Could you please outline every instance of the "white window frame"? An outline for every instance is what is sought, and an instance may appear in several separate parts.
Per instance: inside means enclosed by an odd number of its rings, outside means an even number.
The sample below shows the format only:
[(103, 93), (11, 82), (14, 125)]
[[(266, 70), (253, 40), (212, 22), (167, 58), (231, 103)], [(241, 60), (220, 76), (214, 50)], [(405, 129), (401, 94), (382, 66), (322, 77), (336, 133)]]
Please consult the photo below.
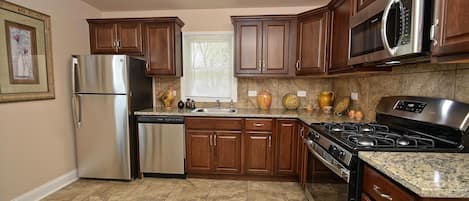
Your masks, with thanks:
[[(184, 77), (186, 76), (181, 77), (180, 81), (181, 89), (180, 87), (181, 93), (181, 99), (185, 101), (188, 97), (189, 98), (197, 102), (215, 102), (218, 100), (221, 102), (231, 102), (229, 101), (237, 102), (237, 79), (234, 75), (234, 32), (232, 31), (212, 31), (208, 32), (183, 32), (183, 43), (182, 41), (183, 49), (183, 58), (186, 57), (186, 50), (184, 49), (185, 43), (186, 45), (186, 40), (185, 36), (206, 34), (207, 35), (214, 34), (212, 35), (223, 34), (231, 34), (232, 38), (232, 59), (233, 59), (231, 68), (232, 84), (231, 97), (228, 98), (224, 97), (208, 97), (192, 96), (188, 96), (187, 97), (185, 89), (186, 83), (187, 82), (189, 81)], [(183, 62), (183, 68), (183, 72), (187, 72), (186, 68), (184, 64), (187, 62)]]

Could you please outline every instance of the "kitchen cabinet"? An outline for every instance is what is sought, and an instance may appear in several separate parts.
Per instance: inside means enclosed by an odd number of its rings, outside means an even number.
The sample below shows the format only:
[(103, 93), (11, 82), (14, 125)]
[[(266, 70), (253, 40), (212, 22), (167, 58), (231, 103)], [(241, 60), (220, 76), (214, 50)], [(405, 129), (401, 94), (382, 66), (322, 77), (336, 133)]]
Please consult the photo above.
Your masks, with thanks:
[(147, 62), (147, 74), (158, 76), (174, 76), (178, 77), (182, 76), (182, 42), (181, 25), (174, 22), (168, 22), (164, 23), (156, 22), (145, 23), (144, 39), (146, 48), (145, 55)]
[(103, 19), (87, 19), (90, 26), (90, 45), (92, 54), (124, 54), (144, 56), (147, 61), (146, 68), (146, 74), (150, 76), (160, 76), (179, 77), (183, 75), (182, 66), (182, 36), (181, 29), (184, 24), (178, 17), (158, 17), (156, 18), (125, 18)]
[(463, 198), (458, 199), (456, 198), (424, 198), (420, 197), (402, 186), (376, 170), (367, 164), (365, 164), (363, 170), (363, 180), (361, 196), (361, 201), (386, 201), (390, 200), (399, 201), (459, 201), (466, 201), (469, 199)]
[(322, 8), (300, 14), (298, 18), (298, 33), (297, 48), (296, 75), (319, 75), (326, 74), (328, 42), (329, 40), (329, 11), (327, 7)]
[(185, 118), (186, 134), (186, 169), (187, 173), (204, 174), (241, 174), (241, 147), (242, 137), (241, 133), (242, 127), (242, 119), (236, 118), (194, 118)]
[(90, 28), (90, 45), (92, 54), (134, 54), (138, 55), (143, 54), (142, 34), (142, 27), (141, 23), (137, 22), (119, 22), (111, 21), (111, 22), (100, 20), (88, 20)]
[(294, 64), (295, 45), (294, 43), (296, 31), (296, 16), (248, 16), (244, 17), (231, 17), (235, 28), (235, 75), (239, 77), (277, 76), (288, 76), (293, 74), (292, 67)]
[(352, 5), (352, 15), (354, 15), (359, 12), (363, 10), (365, 8), (377, 0), (353, 0)]
[(272, 140), (272, 132), (250, 131), (246, 132), (245, 140), (244, 145), (245, 143), (245, 171), (247, 175), (261, 175), (268, 176), (272, 175), (272, 169), (273, 163), (272, 159), (273, 155)]
[(275, 158), (274, 163), (275, 171), (275, 175), (283, 176), (295, 176), (296, 172), (297, 160), (297, 147), (298, 135), (296, 127), (296, 120), (279, 119), (276, 123), (277, 125), (277, 129), (275, 135), (275, 140), (276, 144), (275, 149)]
[(435, 12), (434, 29), (432, 49), (432, 57), (438, 61), (456, 61), (460, 60), (467, 62), (469, 58), (469, 19), (469, 1), (465, 0), (435, 0)]
[(254, 175), (269, 176), (273, 175), (273, 119), (249, 118), (245, 120), (245, 130), (246, 128), (244, 145), (245, 149), (244, 153), (245, 159), (245, 173), (248, 175)]
[(350, 69), (350, 66), (346, 63), (348, 63), (349, 53), (349, 24), (351, 5), (351, 0), (339, 0), (331, 2), (331, 34), (329, 60), (329, 67), (328, 72), (332, 73)]
[(298, 181), (303, 188), (304, 188), (307, 180), (308, 172), (307, 174), (308, 169), (307, 164), (308, 166), (308, 148), (304, 140), (307, 136), (308, 132), (308, 126), (302, 123), (298, 123), (298, 135), (297, 156), (297, 171)]

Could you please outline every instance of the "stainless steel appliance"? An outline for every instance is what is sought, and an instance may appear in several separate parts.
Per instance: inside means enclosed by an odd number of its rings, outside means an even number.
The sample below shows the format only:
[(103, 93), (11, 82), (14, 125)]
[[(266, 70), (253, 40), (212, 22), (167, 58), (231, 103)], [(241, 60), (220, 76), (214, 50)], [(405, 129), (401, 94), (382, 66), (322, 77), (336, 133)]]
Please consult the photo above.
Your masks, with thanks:
[(326, 123), (310, 125), (310, 132), (306, 143), (310, 151), (309, 158), (318, 162), (332, 173), (326, 177), (317, 176), (312, 172), (306, 186), (306, 195), (309, 200), (322, 201), (356, 201), (360, 200), (362, 165), (358, 157), (358, 151), (393, 151), (428, 152), (469, 152), (469, 104), (458, 102), (452, 100), (423, 97), (399, 96), (382, 98), (377, 107), (376, 116), (376, 122), (370, 123)]
[(140, 116), (137, 118), (138, 126), (139, 144), (140, 166), (141, 172), (146, 176), (169, 177), (185, 177), (185, 147), (184, 124), (184, 118), (177, 116)]
[(395, 65), (406, 62), (415, 60), (417, 56), (428, 55), (430, 48), (430, 32), (432, 13), (432, 1), (426, 0), (377, 0), (372, 3), (355, 15), (350, 18), (350, 40), (349, 59), (348, 64), (351, 65), (367, 63), (377, 63), (382, 66)]
[(135, 121), (132, 111), (152, 107), (152, 79), (145, 76), (145, 61), (123, 55), (82, 55), (72, 57), (72, 107), (75, 129), (78, 170), (78, 177), (83, 178), (130, 180), (136, 176), (138, 171), (136, 161)]

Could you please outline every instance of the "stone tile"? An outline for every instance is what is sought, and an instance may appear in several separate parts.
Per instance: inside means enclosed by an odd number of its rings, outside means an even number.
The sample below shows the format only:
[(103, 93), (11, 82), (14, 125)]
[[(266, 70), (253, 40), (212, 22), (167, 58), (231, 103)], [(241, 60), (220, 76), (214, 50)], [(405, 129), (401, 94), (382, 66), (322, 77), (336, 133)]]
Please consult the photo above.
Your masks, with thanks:
[(371, 121), (375, 119), (375, 110), (378, 103), (382, 97), (387, 96), (397, 95), (401, 94), (401, 75), (385, 75), (383, 76), (373, 76), (368, 78), (369, 84), (369, 92), (368, 103), (365, 107), (360, 109), (364, 112), (365, 119)]
[(396, 67), (393, 68), (392, 73), (395, 74), (402, 74), (419, 73), (426, 72), (445, 71), (454, 70), (456, 69), (458, 65), (456, 64), (434, 64), (424, 63), (422, 64), (412, 64)]
[(237, 85), (237, 100), (236, 107), (241, 108), (248, 108), (248, 79), (240, 78), (238, 78)]
[(456, 84), (455, 85), (455, 100), (467, 103), (469, 104), (469, 69), (462, 69), (456, 71), (456, 76), (455, 80)]
[(461, 63), (463, 64), (459, 64), (457, 65), (457, 69), (469, 69), (469, 63)]
[[(170, 86), (174, 89), (172, 90), (176, 90), (176, 97), (172, 105), (173, 105), (173, 107), (177, 108), (177, 103), (181, 98), (181, 93), (180, 78), (154, 78), (156, 82), (155, 94), (156, 96), (159, 92), (167, 90)], [(156, 101), (157, 107), (162, 105), (161, 100), (160, 102), (157, 96), (156, 98), (157, 99)]]
[[(272, 104), (271, 108), (276, 108), (280, 105), (280, 101), (281, 97), (279, 97), (278, 90), (278, 79), (273, 79), (263, 78), (261, 79), (249, 79), (248, 84), (248, 90), (253, 90), (259, 92), (264, 89), (269, 90), (272, 95)], [(257, 103), (257, 97), (248, 97), (248, 108), (258, 108)]]
[(426, 96), (444, 98), (453, 98), (454, 94), (455, 76), (455, 71), (439, 71), (437, 72), (429, 72), (414, 74), (406, 74), (402, 75), (402, 95), (422, 96)]

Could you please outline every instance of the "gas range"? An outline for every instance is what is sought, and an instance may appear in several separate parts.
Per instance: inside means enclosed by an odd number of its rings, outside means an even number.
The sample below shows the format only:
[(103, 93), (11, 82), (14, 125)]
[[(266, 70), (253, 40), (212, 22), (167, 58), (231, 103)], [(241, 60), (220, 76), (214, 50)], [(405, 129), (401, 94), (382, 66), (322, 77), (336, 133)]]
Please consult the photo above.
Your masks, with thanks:
[[(358, 151), (417, 152), (469, 152), (469, 104), (443, 99), (423, 97), (399, 96), (385, 97), (381, 99), (376, 109), (376, 121), (369, 123), (357, 123), (351, 122), (310, 124), (309, 135), (304, 139), (309, 151), (308, 160), (314, 161), (330, 171), (333, 175), (325, 179), (314, 175), (323, 175), (324, 172), (315, 173), (318, 165), (312, 165), (313, 169), (311, 180), (307, 182), (306, 193), (307, 200), (331, 200), (323, 196), (327, 194), (336, 195), (338, 201), (356, 201), (361, 200), (359, 190), (361, 183), (360, 174), (362, 164), (358, 158)], [(328, 182), (329, 178), (336, 178), (342, 182)], [(327, 193), (319, 186), (330, 186)]]

